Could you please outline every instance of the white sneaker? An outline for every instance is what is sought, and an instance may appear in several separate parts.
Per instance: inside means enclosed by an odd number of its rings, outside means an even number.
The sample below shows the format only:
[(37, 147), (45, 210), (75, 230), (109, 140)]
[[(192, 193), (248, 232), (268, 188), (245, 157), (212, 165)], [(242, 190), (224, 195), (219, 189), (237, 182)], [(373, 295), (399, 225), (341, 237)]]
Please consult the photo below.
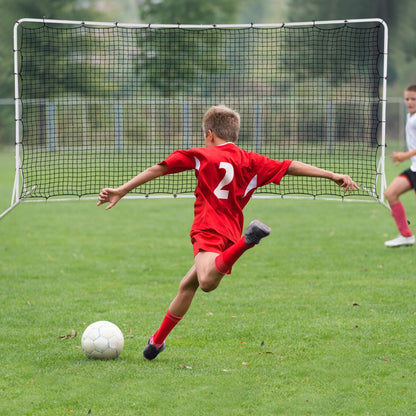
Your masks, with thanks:
[(387, 241), (383, 244), (387, 247), (392, 247), (409, 246), (413, 245), (415, 242), (415, 236), (413, 235), (409, 237), (405, 237), (401, 235), (399, 235), (399, 236), (392, 240)]

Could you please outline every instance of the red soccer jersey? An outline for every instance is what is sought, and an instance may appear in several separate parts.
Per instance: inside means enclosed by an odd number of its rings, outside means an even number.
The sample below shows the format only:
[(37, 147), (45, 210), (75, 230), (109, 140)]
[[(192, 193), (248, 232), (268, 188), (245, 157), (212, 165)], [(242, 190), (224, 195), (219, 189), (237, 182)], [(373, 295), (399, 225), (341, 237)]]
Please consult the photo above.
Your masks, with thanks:
[(244, 219), (242, 211), (250, 199), (256, 188), (260, 187), (272, 182), (278, 185), (292, 161), (276, 161), (258, 153), (245, 151), (232, 142), (228, 142), (223, 145), (175, 151), (161, 163), (167, 166), (166, 174), (170, 174), (194, 169), (197, 180), (197, 186), (195, 192), (194, 220), (191, 231), (191, 235), (202, 230), (213, 230), (234, 242), (238, 241), (241, 237)]

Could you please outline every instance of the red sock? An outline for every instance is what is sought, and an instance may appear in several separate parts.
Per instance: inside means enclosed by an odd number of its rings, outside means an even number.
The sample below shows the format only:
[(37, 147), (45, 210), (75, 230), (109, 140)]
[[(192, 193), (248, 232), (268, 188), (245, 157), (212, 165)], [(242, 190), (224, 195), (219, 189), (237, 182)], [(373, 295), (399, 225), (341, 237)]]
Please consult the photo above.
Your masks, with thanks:
[(151, 338), (151, 343), (158, 348), (162, 345), (166, 338), (173, 329), (182, 318), (174, 315), (168, 309), (166, 314), (163, 320), (161, 325)]
[(254, 244), (248, 245), (245, 242), (245, 237), (243, 236), (237, 243), (231, 246), (218, 256), (215, 259), (215, 266), (218, 271), (223, 274), (227, 274), (231, 273), (231, 269), (234, 264), (245, 251), (250, 248), (254, 246)]
[(405, 237), (409, 237), (412, 236), (412, 232), (409, 228), (404, 208), (401, 202), (399, 202), (391, 206), (391, 214), (393, 217), (396, 223), (398, 229), (401, 235)]

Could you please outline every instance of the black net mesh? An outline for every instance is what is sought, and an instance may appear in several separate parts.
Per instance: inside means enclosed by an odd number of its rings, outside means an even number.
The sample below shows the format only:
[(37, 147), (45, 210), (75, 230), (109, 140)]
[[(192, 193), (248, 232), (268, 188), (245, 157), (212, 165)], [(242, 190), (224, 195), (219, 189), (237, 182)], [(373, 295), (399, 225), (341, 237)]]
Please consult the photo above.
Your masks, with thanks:
[[(366, 189), (375, 190), (378, 174), (378, 160), (380, 156), (380, 86), (382, 79), (382, 27), (379, 23), (270, 27), (190, 28), (98, 26), (89, 25), (37, 24), (26, 22), (19, 27), (19, 71), (21, 107), (23, 190), (35, 188), (29, 197), (40, 198), (95, 195), (104, 187), (117, 187), (148, 167), (162, 160), (175, 149), (204, 146), (201, 124), (205, 111), (212, 105), (224, 104), (240, 112), (242, 123), (238, 145), (247, 150), (259, 152), (277, 160), (294, 159), (349, 175), (364, 188), (355, 195), (368, 196)], [(286, 176), (279, 186), (269, 185), (256, 192), (283, 195), (344, 196), (343, 191), (329, 180)], [(139, 195), (192, 193), (196, 184), (193, 171), (160, 178), (133, 191)]]

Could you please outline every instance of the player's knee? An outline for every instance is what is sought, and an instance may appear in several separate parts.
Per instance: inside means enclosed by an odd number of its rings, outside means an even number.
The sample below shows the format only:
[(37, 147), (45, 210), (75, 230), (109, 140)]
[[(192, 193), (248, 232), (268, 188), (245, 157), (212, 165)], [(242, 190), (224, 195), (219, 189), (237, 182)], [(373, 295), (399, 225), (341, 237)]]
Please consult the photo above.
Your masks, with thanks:
[(201, 290), (205, 292), (209, 292), (215, 290), (218, 286), (219, 282), (216, 281), (206, 276), (205, 276), (200, 279), (199, 280), (199, 286)]
[(398, 198), (397, 192), (394, 191), (394, 190), (387, 188), (385, 192), (385, 197), (387, 201), (391, 204), (397, 200)]

